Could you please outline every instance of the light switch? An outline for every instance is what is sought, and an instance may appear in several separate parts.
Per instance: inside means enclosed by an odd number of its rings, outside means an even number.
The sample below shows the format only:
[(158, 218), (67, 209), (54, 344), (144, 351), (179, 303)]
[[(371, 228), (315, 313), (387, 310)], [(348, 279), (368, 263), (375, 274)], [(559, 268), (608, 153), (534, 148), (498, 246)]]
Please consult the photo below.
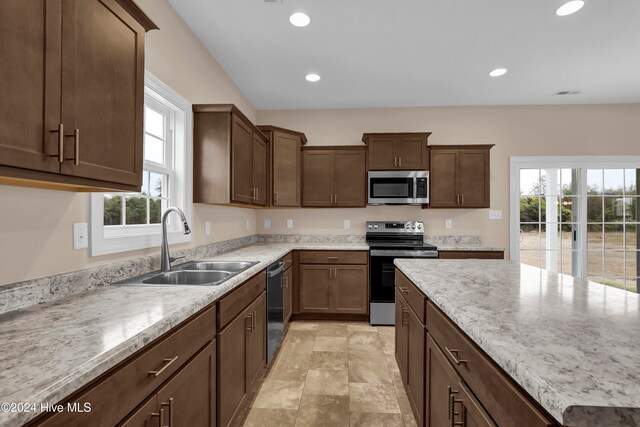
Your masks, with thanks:
[(450, 219), (446, 219), (445, 222), (445, 228), (448, 229), (452, 229), (452, 220)]
[(293, 220), (291, 219), (287, 219), (286, 224), (287, 224), (287, 228), (289, 228), (289, 229), (293, 228)]
[(248, 218), (246, 221), (246, 230), (250, 230), (250, 225), (251, 227), (250, 221)]
[(350, 219), (344, 219), (344, 229), (350, 229), (351, 224), (350, 223)]
[(205, 224), (205, 233), (206, 235), (210, 235), (211, 233), (211, 223), (210, 221), (206, 221)]
[(489, 219), (492, 220), (501, 220), (502, 218), (502, 210), (489, 210)]
[(270, 229), (270, 219), (264, 219), (264, 229)]
[(88, 247), (88, 227), (87, 223), (73, 223), (73, 240), (74, 250), (84, 249)]

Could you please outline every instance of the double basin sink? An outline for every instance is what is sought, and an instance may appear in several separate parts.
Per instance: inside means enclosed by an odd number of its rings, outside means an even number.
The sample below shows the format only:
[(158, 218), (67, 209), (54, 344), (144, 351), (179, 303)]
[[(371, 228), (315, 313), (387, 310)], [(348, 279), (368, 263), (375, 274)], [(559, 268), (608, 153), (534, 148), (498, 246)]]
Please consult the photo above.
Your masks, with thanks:
[(173, 270), (166, 272), (155, 272), (135, 277), (122, 281), (113, 283), (119, 285), (189, 285), (212, 286), (220, 285), (234, 276), (246, 270), (259, 262), (233, 261), (191, 261), (171, 268)]

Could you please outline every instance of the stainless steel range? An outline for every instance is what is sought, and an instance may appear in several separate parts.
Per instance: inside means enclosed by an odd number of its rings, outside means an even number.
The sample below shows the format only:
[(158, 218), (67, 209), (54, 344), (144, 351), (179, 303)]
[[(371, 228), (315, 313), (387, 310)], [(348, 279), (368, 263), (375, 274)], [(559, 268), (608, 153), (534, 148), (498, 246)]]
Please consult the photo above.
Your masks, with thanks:
[(370, 325), (393, 325), (395, 320), (395, 297), (394, 293), (395, 273), (394, 258), (438, 258), (437, 246), (424, 243), (424, 223), (419, 221), (367, 221), (366, 242), (370, 248), (369, 273), (370, 289)]

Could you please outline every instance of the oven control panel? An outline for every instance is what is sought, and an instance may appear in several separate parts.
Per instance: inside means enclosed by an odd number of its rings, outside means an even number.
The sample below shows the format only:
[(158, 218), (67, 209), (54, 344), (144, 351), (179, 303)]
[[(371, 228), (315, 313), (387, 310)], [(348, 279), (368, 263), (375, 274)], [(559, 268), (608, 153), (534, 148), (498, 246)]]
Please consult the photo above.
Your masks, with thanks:
[(367, 221), (367, 233), (374, 232), (397, 233), (424, 233), (424, 223), (421, 221)]

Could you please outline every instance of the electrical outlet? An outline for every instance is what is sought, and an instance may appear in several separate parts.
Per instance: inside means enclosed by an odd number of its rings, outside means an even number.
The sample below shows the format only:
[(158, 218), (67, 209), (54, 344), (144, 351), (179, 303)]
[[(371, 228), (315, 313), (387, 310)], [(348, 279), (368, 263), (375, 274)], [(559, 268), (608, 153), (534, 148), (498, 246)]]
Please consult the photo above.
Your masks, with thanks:
[(250, 221), (248, 218), (246, 221), (246, 230), (250, 230), (250, 225), (251, 227)]
[(501, 220), (502, 218), (502, 210), (489, 210), (489, 219), (492, 220)]
[(88, 223), (73, 223), (73, 242), (74, 250), (84, 249), (88, 247)]
[(445, 222), (445, 228), (448, 229), (452, 229), (452, 220), (450, 219), (446, 219)]
[(287, 228), (289, 228), (289, 229), (293, 228), (293, 220), (291, 219), (287, 219), (286, 224), (287, 224)]
[(350, 219), (344, 219), (344, 229), (350, 229), (351, 223), (350, 224)]
[(270, 228), (271, 222), (270, 224), (270, 219), (264, 219), (264, 229), (270, 229)]
[(206, 235), (210, 235), (211, 233), (211, 222), (209, 221), (205, 221), (205, 233)]

